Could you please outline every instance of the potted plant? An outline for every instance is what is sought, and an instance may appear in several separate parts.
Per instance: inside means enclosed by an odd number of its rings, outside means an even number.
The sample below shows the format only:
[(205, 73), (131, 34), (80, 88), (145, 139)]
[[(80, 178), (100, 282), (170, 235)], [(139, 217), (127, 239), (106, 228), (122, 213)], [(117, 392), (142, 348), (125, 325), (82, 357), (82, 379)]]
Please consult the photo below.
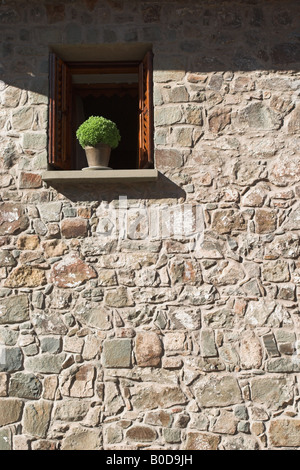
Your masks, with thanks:
[(89, 167), (89, 169), (110, 169), (108, 166), (111, 150), (117, 147), (121, 138), (118, 128), (114, 122), (101, 116), (91, 116), (77, 128), (76, 136), (80, 144), (85, 151)]

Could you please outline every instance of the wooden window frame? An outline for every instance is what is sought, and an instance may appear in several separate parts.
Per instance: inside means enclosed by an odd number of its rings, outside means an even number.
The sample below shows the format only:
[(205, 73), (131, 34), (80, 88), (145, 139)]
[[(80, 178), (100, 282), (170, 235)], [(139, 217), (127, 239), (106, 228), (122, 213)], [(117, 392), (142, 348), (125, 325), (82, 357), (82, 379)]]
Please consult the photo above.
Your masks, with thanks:
[[(82, 62), (65, 62), (54, 53), (50, 53), (49, 76), (49, 124), (48, 161), (51, 166), (57, 169), (66, 170), (72, 169), (72, 141), (75, 137), (74, 133), (75, 129), (72, 129), (73, 94), (72, 74), (127, 74), (138, 73), (139, 103), (139, 108), (138, 169), (154, 168), (153, 127), (153, 52), (149, 50), (141, 61), (130, 61), (96, 62), (92, 61)], [(94, 85), (90, 85), (91, 90)]]

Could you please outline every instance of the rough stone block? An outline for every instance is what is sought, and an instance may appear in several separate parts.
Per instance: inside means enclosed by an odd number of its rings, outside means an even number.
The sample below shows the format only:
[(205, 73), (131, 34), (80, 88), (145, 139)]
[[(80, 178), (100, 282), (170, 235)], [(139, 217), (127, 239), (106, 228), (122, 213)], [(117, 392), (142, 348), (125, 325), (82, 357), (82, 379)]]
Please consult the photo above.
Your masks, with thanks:
[(9, 378), (8, 374), (4, 373), (0, 373), (0, 397), (6, 397), (7, 395), (7, 391)]
[(180, 357), (174, 356), (170, 356), (172, 357), (163, 357), (162, 360), (162, 367), (165, 369), (180, 369), (183, 365), (183, 361)]
[(23, 265), (16, 268), (11, 272), (9, 276), (5, 282), (5, 287), (14, 287), (18, 288), (23, 287), (36, 287), (44, 285), (47, 283), (46, 275), (44, 270), (30, 266)]
[(105, 304), (110, 307), (114, 307), (119, 308), (132, 306), (134, 305), (133, 301), (129, 298), (128, 293), (126, 287), (120, 287), (113, 290), (107, 292), (105, 296)]
[(47, 137), (46, 133), (36, 132), (25, 132), (27, 133), (23, 133), (23, 137), (22, 142), (23, 147), (26, 151), (28, 149), (36, 151), (45, 149), (47, 146)]
[(67, 255), (63, 260), (58, 262), (53, 265), (51, 275), (51, 280), (57, 287), (68, 288), (76, 287), (86, 282), (87, 280), (92, 279), (97, 277), (97, 274), (93, 267), (90, 266), (78, 257), (74, 255)]
[(158, 408), (168, 408), (175, 405), (182, 405), (187, 403), (188, 399), (180, 388), (180, 387), (172, 385), (168, 385), (152, 384), (151, 388), (148, 383), (143, 383), (145, 384), (138, 385), (133, 389), (131, 389), (132, 400), (132, 404), (135, 410), (152, 410)]
[(136, 341), (136, 355), (137, 365), (141, 367), (156, 367), (160, 365), (161, 355), (162, 357), (163, 351), (161, 341), (158, 335), (154, 332), (141, 332), (137, 334)]
[(248, 161), (240, 160), (234, 165), (233, 170), (236, 180), (237, 185), (245, 186), (252, 185), (259, 180), (262, 179), (265, 174), (265, 168), (260, 161), (250, 160)]
[(102, 450), (102, 435), (101, 430), (97, 429), (92, 429), (84, 428), (81, 426), (72, 426), (66, 434), (62, 443), (61, 450), (85, 450), (89, 451), (94, 450)]
[[(198, 309), (193, 310), (188, 308), (184, 309), (181, 307), (171, 307), (170, 310), (169, 316), (173, 325), (175, 329), (181, 329), (196, 330), (200, 328), (201, 322), (201, 318), (200, 313)], [(163, 324), (160, 326), (164, 326), (164, 322)]]
[(62, 365), (66, 358), (66, 354), (62, 353), (54, 355), (46, 353), (44, 355), (38, 356), (29, 357), (25, 359), (25, 370), (27, 370), (35, 373), (56, 374), (60, 373), (62, 369)]
[(300, 177), (300, 163), (298, 158), (288, 157), (290, 158), (281, 158), (275, 162), (270, 172), (270, 181), (277, 186), (286, 186), (289, 184), (293, 184), (299, 181)]
[(28, 402), (25, 404), (23, 422), (24, 429), (24, 433), (38, 438), (46, 438), (50, 420), (53, 403), (44, 400), (40, 400), (37, 402)]
[(237, 404), (242, 401), (241, 390), (235, 377), (212, 374), (207, 377), (204, 377), (198, 380), (193, 387), (198, 402), (201, 407), (212, 407), (227, 406)]
[(49, 202), (51, 203), (47, 203), (39, 205), (38, 204), (38, 208), (40, 215), (44, 222), (59, 222), (60, 220), (60, 215), (62, 207), (62, 203), (60, 202)]
[(28, 436), (22, 435), (14, 435), (13, 438), (13, 450), (21, 450), (19, 451), (29, 450), (30, 446), (30, 440)]
[(266, 367), (268, 372), (275, 373), (285, 373), (300, 372), (300, 362), (298, 358), (284, 357), (279, 357), (281, 358), (277, 358), (269, 360)]
[(43, 398), (46, 400), (54, 400), (55, 398), (55, 394), (57, 389), (58, 383), (58, 377), (55, 375), (49, 375), (44, 378), (44, 383)]
[(212, 229), (217, 231), (221, 235), (225, 234), (230, 233), (234, 230), (241, 231), (245, 231), (247, 227), (247, 224), (242, 214), (231, 209), (229, 210), (215, 211), (213, 215), (212, 225)]
[(82, 218), (66, 218), (68, 219), (64, 219), (61, 223), (61, 231), (62, 235), (66, 238), (83, 238), (87, 236), (88, 232), (88, 225), (87, 220), (86, 220)]
[(7, 398), (6, 400), (2, 398), (0, 401), (0, 426), (5, 426), (9, 424), (17, 422), (21, 420), (22, 413), (23, 407), (23, 402), (20, 400)]
[(131, 427), (126, 433), (126, 438), (132, 441), (139, 442), (151, 442), (155, 440), (157, 436), (157, 435), (156, 431), (152, 428), (148, 426), (142, 425), (138, 425)]
[(277, 221), (276, 212), (275, 212), (271, 210), (262, 209), (258, 209), (256, 210), (255, 219), (256, 233), (261, 234), (265, 234), (270, 233), (276, 230), (277, 225)]
[(178, 168), (182, 166), (183, 164), (183, 157), (181, 152), (176, 149), (156, 149), (155, 156), (155, 160), (157, 168)]
[(33, 173), (21, 172), (19, 179), (19, 188), (22, 189), (33, 189), (40, 188), (42, 185), (42, 180), (41, 175)]
[(127, 368), (131, 367), (132, 360), (131, 357), (132, 347), (130, 339), (111, 339), (113, 340), (108, 340), (103, 343), (103, 354), (102, 358), (104, 367), (112, 368), (116, 368), (120, 367), (123, 368)]
[(300, 419), (277, 419), (271, 421), (269, 431), (270, 442), (271, 446), (278, 447), (300, 447)]
[(56, 420), (69, 422), (80, 421), (84, 419), (88, 412), (90, 408), (90, 404), (88, 402), (81, 400), (71, 400), (65, 399), (55, 403), (54, 415), (54, 419)]
[(262, 272), (263, 278), (265, 281), (276, 282), (286, 282), (290, 280), (290, 276), (288, 263), (286, 261), (278, 260), (276, 261), (271, 261), (267, 262), (263, 265)]
[(300, 205), (297, 205), (294, 210), (293, 209), (287, 218), (287, 220), (283, 223), (282, 227), (285, 231), (292, 230), (299, 230), (300, 222)]
[(235, 125), (242, 128), (258, 130), (276, 130), (280, 128), (282, 124), (282, 120), (281, 115), (265, 105), (259, 102), (260, 103), (254, 103), (249, 105), (238, 113), (238, 117), (237, 121)]
[(33, 112), (33, 108), (29, 106), (24, 106), (26, 107), (20, 107), (16, 109), (17, 110), (12, 113), (12, 125), (14, 129), (14, 130), (18, 131), (27, 130), (31, 129), (34, 114)]
[(214, 331), (210, 329), (201, 329), (200, 336), (200, 343), (201, 355), (204, 357), (213, 357), (217, 356), (217, 350), (216, 346), (215, 341)]
[(50, 451), (57, 450), (58, 443), (55, 441), (51, 441), (44, 439), (38, 439), (40, 440), (33, 441), (31, 445), (31, 450), (36, 451), (34, 450), (41, 451)]
[(28, 217), (24, 215), (24, 211), (23, 207), (19, 204), (9, 203), (0, 203), (0, 235), (14, 235), (23, 231), (27, 229), (29, 225), (29, 221)]
[(0, 430), (0, 451), (3, 451), (12, 450), (12, 437), (13, 437), (11, 428), (5, 428)]
[(261, 345), (259, 340), (256, 334), (252, 331), (246, 330), (241, 334), (240, 343), (240, 355), (241, 367), (244, 369), (257, 369), (261, 366), (263, 357), (263, 353)]
[(225, 410), (221, 410), (219, 415), (216, 420), (212, 428), (212, 431), (218, 433), (222, 434), (233, 435), (235, 434), (237, 429), (238, 421), (232, 412)]
[[(22, 295), (9, 297), (4, 299), (1, 299), (0, 304), (0, 324), (11, 324), (23, 322), (29, 320), (29, 303), (27, 295), (23, 294)], [(7, 345), (13, 345), (12, 343)]]
[(111, 318), (107, 310), (103, 308), (97, 307), (99, 308), (85, 308), (83, 307), (78, 313), (77, 317), (82, 323), (87, 325), (93, 328), (96, 328), (102, 330), (108, 330), (112, 328)]
[(276, 306), (275, 301), (268, 301), (268, 303), (265, 299), (261, 299), (257, 301), (249, 301), (245, 316), (246, 324), (250, 325), (254, 327), (263, 326), (265, 325), (269, 317), (274, 310)]
[(252, 379), (251, 384), (251, 396), (254, 403), (263, 405), (270, 410), (276, 410), (280, 408), (284, 407), (293, 402), (294, 393), (293, 392), (292, 381), (284, 377), (266, 377), (262, 378), (256, 378)]
[(15, 347), (8, 347), (0, 346), (0, 372), (11, 372), (18, 371), (22, 369), (23, 363), (23, 356), (21, 348)]
[(188, 432), (186, 441), (184, 446), (184, 450), (206, 450), (204, 451), (211, 450), (218, 450), (218, 446), (220, 442), (220, 436), (208, 433), (198, 432)]
[(48, 353), (55, 354), (59, 352), (60, 352), (61, 348), (62, 342), (60, 337), (44, 337), (40, 339), (40, 345), (42, 354), (43, 353)]
[[(106, 382), (105, 387), (104, 385), (105, 397), (104, 401), (105, 405), (105, 412), (109, 415), (115, 415), (119, 413), (124, 409), (125, 405), (124, 401), (120, 393), (119, 387), (118, 387), (116, 383), (112, 382)], [(103, 389), (102, 385), (99, 391), (98, 389), (98, 395), (100, 391), (101, 398), (103, 395)]]
[(38, 235), (20, 235), (17, 242), (17, 248), (21, 250), (35, 250), (39, 245), (39, 239)]
[(46, 257), (49, 258), (62, 256), (68, 249), (67, 245), (64, 242), (60, 240), (54, 239), (55, 240), (44, 241), (42, 244), (43, 252)]
[(95, 369), (92, 365), (88, 364), (87, 365), (83, 365), (76, 370), (70, 373), (68, 380), (64, 384), (62, 388), (62, 394), (68, 396), (78, 398), (85, 398), (92, 397), (94, 394)]
[(17, 107), (20, 101), (22, 90), (18, 88), (12, 86), (8, 86), (4, 91), (1, 97), (2, 106), (4, 107), (13, 108)]
[(275, 357), (280, 355), (278, 350), (274, 335), (272, 334), (274, 333), (270, 333), (263, 336), (263, 342), (269, 356), (270, 357)]
[(220, 108), (222, 109), (217, 109), (212, 112), (209, 116), (208, 118), (209, 126), (210, 131), (214, 133), (218, 133), (224, 130), (231, 122), (231, 109), (226, 109)]
[(36, 399), (40, 398), (42, 391), (42, 384), (38, 378), (32, 373), (27, 374), (22, 372), (19, 372), (14, 374), (11, 378), (9, 385), (9, 396), (30, 399)]
[(162, 94), (163, 98), (166, 103), (174, 103), (187, 102), (189, 96), (187, 91), (184, 85), (178, 85), (171, 88), (163, 88), (162, 90)]
[(156, 411), (148, 412), (145, 416), (145, 423), (148, 424), (156, 426), (162, 426), (166, 428), (171, 426), (171, 425), (173, 421), (172, 415), (170, 413), (163, 410), (158, 410), (160, 411)]
[(166, 351), (183, 351), (184, 347), (185, 337), (185, 333), (181, 332), (174, 332), (170, 333), (166, 333), (164, 339), (164, 347)]
[[(36, 331), (37, 335), (65, 335), (68, 330), (63, 320), (62, 316), (55, 313), (47, 313), (42, 311), (36, 313), (32, 315), (32, 322)], [(50, 347), (49, 342), (45, 341), (43, 346), (47, 347), (46, 345), (48, 342), (48, 347)], [(56, 343), (57, 346), (57, 342)]]
[(169, 107), (164, 107), (156, 108), (155, 111), (155, 124), (158, 126), (166, 126), (181, 122), (182, 112), (179, 106), (167, 106)]

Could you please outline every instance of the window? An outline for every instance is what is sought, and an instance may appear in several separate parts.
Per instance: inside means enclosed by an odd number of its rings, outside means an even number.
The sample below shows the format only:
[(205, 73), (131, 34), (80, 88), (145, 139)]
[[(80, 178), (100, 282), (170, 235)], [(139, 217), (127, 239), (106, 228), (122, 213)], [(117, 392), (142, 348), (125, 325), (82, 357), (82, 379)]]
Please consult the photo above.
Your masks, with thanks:
[(153, 124), (152, 51), (148, 51), (142, 60), (103, 62), (92, 61), (86, 62), (64, 61), (53, 52), (50, 55), (49, 94), (50, 98), (49, 109), (49, 164), (54, 168), (63, 170), (82, 169), (86, 164), (84, 152), (79, 145), (76, 136), (76, 130), (82, 122), (92, 115), (101, 115), (116, 122), (121, 134), (120, 146), (112, 151), (111, 158), (109, 165), (114, 169), (153, 168)]

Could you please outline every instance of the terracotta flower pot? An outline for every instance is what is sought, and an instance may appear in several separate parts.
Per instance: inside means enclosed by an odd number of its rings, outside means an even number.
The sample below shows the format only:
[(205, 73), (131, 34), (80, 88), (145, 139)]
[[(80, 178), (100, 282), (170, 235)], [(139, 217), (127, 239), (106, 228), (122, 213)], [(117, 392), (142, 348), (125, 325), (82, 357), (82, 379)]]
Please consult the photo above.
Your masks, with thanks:
[(99, 143), (94, 147), (89, 146), (85, 147), (85, 151), (88, 164), (88, 168), (83, 169), (100, 169), (98, 170), (112, 169), (108, 165), (110, 157), (111, 151), (111, 147), (106, 144)]

